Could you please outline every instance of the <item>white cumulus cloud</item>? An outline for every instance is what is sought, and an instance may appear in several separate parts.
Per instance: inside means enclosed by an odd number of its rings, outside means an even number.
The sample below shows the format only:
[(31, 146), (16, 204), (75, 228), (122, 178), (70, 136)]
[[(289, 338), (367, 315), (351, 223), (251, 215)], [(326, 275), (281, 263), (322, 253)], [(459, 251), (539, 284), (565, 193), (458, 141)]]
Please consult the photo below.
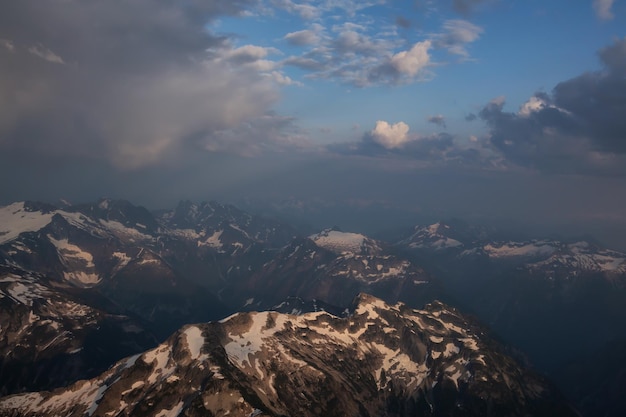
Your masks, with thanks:
[(518, 114), (523, 117), (529, 117), (533, 113), (541, 110), (546, 107), (546, 101), (541, 98), (536, 96), (532, 96), (531, 98), (520, 107)]
[(431, 41), (423, 41), (415, 44), (410, 50), (399, 52), (392, 56), (391, 61), (391, 65), (400, 73), (412, 76), (416, 75), (424, 68), (430, 64), (430, 56), (428, 51), (431, 47)]
[(390, 124), (386, 121), (378, 120), (375, 127), (370, 133), (372, 140), (388, 149), (402, 148), (410, 139), (408, 134), (409, 130), (409, 126), (405, 123), (401, 121), (394, 124)]

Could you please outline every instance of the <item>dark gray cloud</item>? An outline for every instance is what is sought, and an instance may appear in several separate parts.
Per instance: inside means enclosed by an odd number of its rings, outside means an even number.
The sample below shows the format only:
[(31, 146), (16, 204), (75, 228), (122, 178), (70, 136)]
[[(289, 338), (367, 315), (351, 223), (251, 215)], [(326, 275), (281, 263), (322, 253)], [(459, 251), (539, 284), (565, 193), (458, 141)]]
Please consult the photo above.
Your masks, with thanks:
[(412, 24), (411, 20), (408, 19), (402, 16), (398, 16), (395, 21), (396, 25), (404, 29), (408, 29), (411, 28)]
[(553, 99), (556, 106), (570, 113), (575, 120), (582, 126), (582, 134), (590, 140), (594, 150), (623, 154), (626, 153), (626, 101), (626, 37), (601, 50), (598, 55), (605, 66), (605, 71), (586, 73), (578, 77), (558, 84), (553, 91)]
[(206, 25), (222, 15), (236, 15), (254, 4), (255, 0), (189, 0), (184, 3), (146, 0), (128, 1), (115, 0), (103, 1), (25, 0), (6, 3), (0, 15), (0, 74), (0, 149), (42, 153), (51, 157), (68, 155), (102, 158), (119, 167), (134, 168), (176, 156), (201, 134), (231, 128), (246, 120), (262, 115), (279, 97), (271, 77), (263, 77), (250, 64), (250, 60), (259, 61), (265, 51), (249, 49), (239, 51), (239, 56), (248, 51), (246, 65), (240, 66), (232, 54), (234, 50), (228, 38), (211, 33)]
[(427, 122), (431, 123), (443, 128), (446, 128), (446, 124), (445, 117), (441, 114), (437, 115), (427, 116)]
[(522, 106), (518, 113), (504, 112), (504, 100), (496, 100), (486, 105), (479, 114), (491, 129), (491, 143), (510, 160), (520, 165), (550, 172), (571, 172), (626, 175), (626, 87), (626, 39), (621, 39), (600, 51), (599, 56), (604, 66), (603, 71), (589, 72), (558, 84), (550, 94), (538, 93)]
[(467, 16), (473, 12), (475, 8), (476, 8), (482, 4), (489, 2), (494, 0), (453, 0), (452, 3), (453, 8), (456, 12), (461, 14)]

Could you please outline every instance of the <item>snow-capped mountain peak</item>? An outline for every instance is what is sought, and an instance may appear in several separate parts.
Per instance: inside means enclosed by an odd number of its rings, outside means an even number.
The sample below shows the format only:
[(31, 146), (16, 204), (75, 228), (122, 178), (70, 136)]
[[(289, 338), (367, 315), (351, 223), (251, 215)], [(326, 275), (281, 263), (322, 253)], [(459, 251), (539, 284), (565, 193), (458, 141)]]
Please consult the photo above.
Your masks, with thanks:
[(309, 237), (317, 246), (328, 250), (337, 254), (352, 253), (352, 254), (371, 253), (378, 252), (380, 248), (377, 242), (362, 234), (356, 233), (344, 232), (332, 229), (327, 229), (319, 233), (309, 236)]
[(425, 248), (429, 249), (438, 250), (463, 247), (463, 243), (459, 240), (455, 239), (450, 235), (454, 233), (454, 231), (450, 226), (444, 223), (439, 222), (426, 226), (416, 226), (413, 233), (407, 238), (399, 243), (413, 249), (421, 249)]
[(38, 231), (49, 224), (55, 212), (36, 210), (32, 208), (25, 202), (17, 202), (0, 208), (0, 244), (8, 242), (17, 238), (21, 233)]

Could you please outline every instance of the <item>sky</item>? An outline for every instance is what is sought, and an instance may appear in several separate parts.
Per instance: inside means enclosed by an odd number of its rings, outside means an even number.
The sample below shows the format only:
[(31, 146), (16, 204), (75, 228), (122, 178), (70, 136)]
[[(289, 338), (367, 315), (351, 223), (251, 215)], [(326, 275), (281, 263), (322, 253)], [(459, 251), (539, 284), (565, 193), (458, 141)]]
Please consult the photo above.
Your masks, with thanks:
[(153, 208), (170, 207), (180, 199), (238, 201), (315, 201), (319, 204), (391, 207), (432, 217), (449, 216), (517, 222), (538, 228), (562, 225), (572, 233), (600, 233), (613, 243), (626, 246), (626, 164), (626, 2), (619, 0), (406, 0), (179, 0), (6, 0), (0, 7), (0, 205), (23, 199), (87, 201), (103, 196), (122, 198)]

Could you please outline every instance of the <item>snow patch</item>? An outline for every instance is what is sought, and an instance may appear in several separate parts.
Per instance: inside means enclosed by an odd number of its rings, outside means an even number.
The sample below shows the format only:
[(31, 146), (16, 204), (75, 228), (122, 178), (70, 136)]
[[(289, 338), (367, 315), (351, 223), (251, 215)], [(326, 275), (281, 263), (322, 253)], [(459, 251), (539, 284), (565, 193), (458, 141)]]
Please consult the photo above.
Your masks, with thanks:
[(191, 355), (191, 359), (198, 360), (201, 354), (201, 349), (204, 344), (205, 340), (202, 335), (202, 331), (196, 326), (191, 326), (185, 329), (184, 334), (186, 338), (187, 345)]
[(504, 243), (499, 246), (492, 244), (488, 244), (483, 247), (483, 250), (487, 253), (490, 258), (519, 257), (548, 256), (554, 253), (556, 249), (552, 243), (543, 241), (535, 241), (537, 242), (526, 243), (510, 242)]
[(31, 212), (26, 210), (23, 202), (18, 202), (0, 208), (0, 245), (17, 238), (21, 233), (38, 231), (49, 224), (55, 212), (45, 214), (39, 211)]
[(184, 402), (180, 401), (179, 403), (175, 405), (172, 409), (165, 409), (161, 410), (158, 414), (155, 415), (155, 417), (177, 417), (180, 413), (182, 410), (184, 406)]
[(135, 229), (127, 227), (121, 223), (116, 221), (99, 220), (100, 224), (106, 228), (110, 233), (119, 238), (123, 239), (127, 239), (131, 242), (140, 241), (151, 240), (152, 237), (143, 233), (142, 233)]
[(208, 246), (215, 249), (222, 249), (223, 245), (220, 239), (221, 236), (223, 232), (223, 230), (219, 230), (217, 231), (216, 231), (210, 236), (205, 239), (205, 241), (198, 241), (198, 246)]
[(69, 263), (77, 263), (86, 270), (80, 271), (72, 271), (64, 272), (65, 279), (71, 281), (77, 281), (83, 284), (88, 285), (96, 284), (101, 281), (99, 275), (95, 273), (95, 266), (91, 253), (84, 251), (79, 247), (73, 244), (69, 243), (68, 239), (64, 239), (58, 240), (49, 235), (47, 236), (49, 240), (57, 249), (57, 252), (62, 262), (66, 265)]
[(318, 246), (339, 254), (346, 253), (360, 253), (367, 239), (365, 235), (354, 233), (350, 233), (331, 230), (309, 236), (309, 238)]

